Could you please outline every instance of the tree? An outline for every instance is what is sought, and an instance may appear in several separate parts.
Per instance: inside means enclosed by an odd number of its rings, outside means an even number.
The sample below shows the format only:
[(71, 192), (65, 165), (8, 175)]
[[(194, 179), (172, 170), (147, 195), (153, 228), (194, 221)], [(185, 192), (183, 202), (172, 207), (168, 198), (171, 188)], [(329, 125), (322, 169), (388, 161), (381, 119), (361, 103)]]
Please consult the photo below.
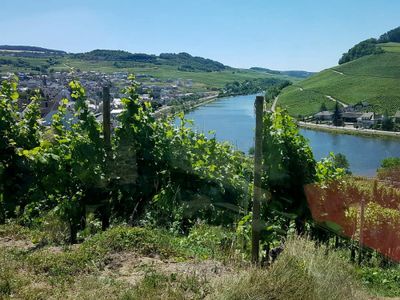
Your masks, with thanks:
[(382, 35), (381, 36), (378, 41), (381, 43), (395, 42), (399, 43), (400, 41), (400, 27), (396, 27), (398, 28), (393, 29)]
[(381, 168), (387, 168), (400, 167), (400, 157), (390, 157), (382, 160), (381, 164)]
[(336, 168), (340, 168), (345, 170), (346, 174), (351, 174), (350, 167), (349, 163), (345, 155), (341, 153), (338, 153), (334, 155), (333, 160), (334, 164)]
[(394, 123), (392, 119), (389, 115), (388, 111), (386, 109), (384, 116), (383, 115), (382, 126), (382, 130), (388, 131), (392, 131), (394, 127)]
[(342, 115), (339, 106), (338, 102), (336, 100), (334, 112), (332, 119), (333, 125), (336, 126), (342, 126), (343, 122), (342, 119)]
[(350, 49), (347, 53), (343, 54), (342, 58), (339, 60), (339, 64), (343, 64), (359, 58), (368, 55), (379, 54), (385, 52), (377, 45), (378, 41), (377, 40), (372, 38), (361, 42)]
[(328, 110), (325, 103), (322, 103), (320, 107), (320, 112), (325, 111), (327, 111)]

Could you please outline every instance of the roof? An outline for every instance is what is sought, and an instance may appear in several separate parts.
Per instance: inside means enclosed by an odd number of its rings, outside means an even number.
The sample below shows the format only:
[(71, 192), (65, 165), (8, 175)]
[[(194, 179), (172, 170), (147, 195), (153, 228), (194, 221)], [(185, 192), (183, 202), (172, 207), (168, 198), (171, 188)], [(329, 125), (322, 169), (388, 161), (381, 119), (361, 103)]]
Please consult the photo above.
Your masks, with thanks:
[(316, 117), (328, 116), (332, 116), (333, 114), (333, 112), (327, 111), (322, 111), (314, 115)]
[[(70, 128), (70, 125), (73, 124), (77, 123), (77, 119), (74, 115), (73, 113), (68, 110), (67, 110), (62, 121), (63, 124), (66, 128)], [(45, 126), (50, 126), (53, 122), (53, 117), (57, 112), (58, 114), (58, 110), (51, 110), (43, 119), (43, 120), (42, 124)]]
[(342, 115), (343, 118), (357, 118), (362, 116), (363, 114), (364, 113), (356, 112), (343, 112)]
[(374, 113), (372, 112), (365, 112), (367, 113), (363, 113), (361, 116), (361, 119), (372, 119), (374, 117)]
[(111, 115), (117, 115), (123, 112), (125, 110), (123, 109), (114, 109), (110, 111)]

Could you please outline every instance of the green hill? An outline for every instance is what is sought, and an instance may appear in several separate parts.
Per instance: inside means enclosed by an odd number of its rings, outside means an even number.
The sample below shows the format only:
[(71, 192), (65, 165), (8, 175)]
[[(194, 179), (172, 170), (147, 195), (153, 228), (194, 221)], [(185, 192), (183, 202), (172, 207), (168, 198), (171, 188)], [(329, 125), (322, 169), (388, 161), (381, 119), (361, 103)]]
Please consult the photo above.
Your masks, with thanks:
[(346, 63), (340, 65), (323, 71), (309, 78), (295, 84), (283, 90), (279, 98), (278, 105), (287, 109), (291, 115), (296, 116), (302, 115), (303, 116), (312, 114), (318, 112), (323, 102), (328, 108), (333, 108), (335, 99), (346, 104), (355, 104), (361, 101), (366, 101), (373, 106), (369, 109), (379, 113), (384, 113), (387, 109), (390, 114), (394, 114), (396, 110), (400, 110), (400, 43), (390, 42), (376, 45), (384, 51), (376, 54), (363, 56)]
[(208, 72), (226, 70), (224, 69), (230, 68), (221, 63), (213, 60), (200, 57), (195, 57), (187, 53), (161, 53), (159, 56), (140, 53), (130, 53), (126, 51), (116, 50), (93, 50), (93, 51), (73, 55), (74, 58), (81, 59), (87, 61), (115, 61), (115, 67), (120, 68), (125, 66), (129, 66), (129, 62), (134, 63), (152, 63), (158, 65), (169, 65), (178, 66), (179, 70), (191, 72), (200, 71)]
[[(242, 83), (249, 81), (258, 81), (272, 78), (293, 81), (297, 81), (301, 79), (297, 74), (271, 74), (254, 70), (232, 68), (214, 60), (193, 56), (187, 53), (163, 53), (159, 55), (153, 55), (116, 50), (95, 50), (85, 53), (68, 53), (61, 51), (52, 51), (42, 48), (26, 46), (0, 46), (0, 74), (10, 72), (41, 73), (48, 73), (60, 71), (78, 70), (83, 71), (96, 71), (105, 73), (122, 72), (141, 74), (141, 82), (162, 85), (176, 79), (192, 80), (194, 84), (190, 88), (191, 92), (222, 89), (228, 84), (237, 82)], [(158, 82), (154, 83), (153, 78)]]

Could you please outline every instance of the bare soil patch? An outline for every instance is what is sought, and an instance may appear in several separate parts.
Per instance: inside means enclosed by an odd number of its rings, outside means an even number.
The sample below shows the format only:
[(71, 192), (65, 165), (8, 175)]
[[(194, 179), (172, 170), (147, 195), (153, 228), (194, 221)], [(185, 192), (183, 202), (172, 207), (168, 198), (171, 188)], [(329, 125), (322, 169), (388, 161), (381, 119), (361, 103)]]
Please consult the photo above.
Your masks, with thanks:
[(212, 260), (196, 261), (186, 261), (182, 262), (171, 260), (163, 260), (157, 256), (152, 257), (139, 255), (133, 252), (114, 253), (108, 257), (107, 265), (102, 273), (102, 276), (107, 277), (115, 277), (128, 283), (134, 285), (138, 284), (148, 272), (155, 271), (167, 275), (175, 274), (181, 276), (195, 276), (207, 281), (236, 272), (234, 268), (217, 261)]

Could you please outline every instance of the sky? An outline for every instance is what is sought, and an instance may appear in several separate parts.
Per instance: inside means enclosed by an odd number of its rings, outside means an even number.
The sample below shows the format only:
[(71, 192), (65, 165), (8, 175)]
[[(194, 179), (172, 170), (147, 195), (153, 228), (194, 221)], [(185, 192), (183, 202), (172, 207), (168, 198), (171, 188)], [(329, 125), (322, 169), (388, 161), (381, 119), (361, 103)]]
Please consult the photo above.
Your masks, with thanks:
[(62, 50), (69, 52), (85, 52), (95, 49), (116, 49), (149, 54), (188, 52), (193, 55), (214, 59), (230, 66), (244, 68), (256, 66), (282, 70), (297, 70), (318, 71), (336, 65), (340, 56), (355, 44), (370, 37), (378, 37), (383, 33), (400, 25), (400, 0), (218, 0), (70, 0), (66, 1), (52, 0), (2, 0), (0, 6), (0, 44), (13, 45), (30, 45)]

